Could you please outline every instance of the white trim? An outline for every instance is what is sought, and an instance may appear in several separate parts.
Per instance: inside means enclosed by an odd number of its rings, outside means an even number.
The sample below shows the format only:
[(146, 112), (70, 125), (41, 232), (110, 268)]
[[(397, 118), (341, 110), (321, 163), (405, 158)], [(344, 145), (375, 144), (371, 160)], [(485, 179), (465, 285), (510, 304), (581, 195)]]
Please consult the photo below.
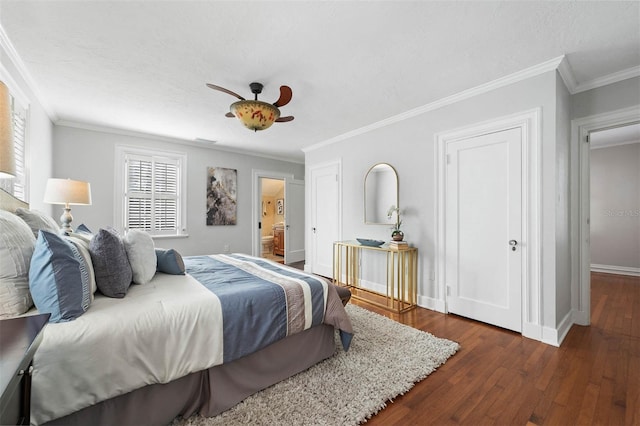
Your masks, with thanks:
[(575, 79), (573, 71), (565, 56), (558, 66), (557, 70), (570, 94), (574, 94), (576, 88), (578, 84)]
[(125, 183), (124, 178), (125, 171), (124, 158), (130, 154), (146, 156), (156, 156), (174, 158), (179, 160), (181, 165), (180, 174), (179, 178), (180, 182), (179, 194), (180, 200), (179, 223), (178, 222), (179, 231), (175, 234), (152, 235), (153, 238), (164, 237), (172, 238), (188, 236), (187, 221), (188, 214), (187, 209), (188, 204), (187, 177), (188, 173), (187, 154), (183, 152), (166, 150), (156, 150), (121, 144), (116, 144), (114, 151), (114, 180), (115, 184), (114, 188), (113, 221), (114, 226), (118, 231), (123, 232), (125, 227), (124, 208), (124, 195), (123, 191)]
[(348, 132), (318, 143), (303, 149), (304, 153), (325, 147), (334, 143), (390, 125), (467, 99), (489, 92), (544, 73), (558, 68), (564, 59), (564, 55), (542, 63), (472, 88), (413, 109), (408, 111)]
[(446, 301), (430, 297), (418, 295), (417, 305), (437, 312), (446, 313)]
[[(45, 100), (42, 94), (30, 73), (13, 45), (7, 35), (1, 24), (0, 27), (0, 45), (5, 51), (10, 60), (16, 68), (18, 72), (47, 114), (50, 120), (54, 122), (58, 120), (58, 116)], [(10, 77), (8, 72), (2, 66), (1, 72), (2, 78), (12, 82), (14, 92), (19, 94), (21, 98), (21, 102), (29, 98), (21, 91), (17, 91), (18, 84), (16, 85), (14, 80)]]
[(58, 120), (55, 125), (99, 132), (103, 133), (127, 136), (151, 140), (198, 147), (234, 153), (247, 156), (251, 156), (289, 162), (289, 163), (304, 164), (304, 160), (288, 157), (281, 155), (278, 156), (259, 153), (258, 152), (232, 148), (221, 145), (215, 141), (200, 138), (192, 140), (170, 137), (157, 134), (146, 133), (130, 130), (94, 124), (63, 120)]
[(577, 211), (577, 215), (573, 217), (571, 228), (571, 235), (578, 235), (571, 240), (571, 255), (572, 272), (571, 289), (571, 301), (574, 321), (581, 325), (590, 325), (591, 296), (590, 273), (591, 269), (590, 256), (590, 181), (590, 144), (586, 142), (588, 134), (593, 131), (632, 123), (640, 120), (640, 104), (632, 107), (572, 120), (571, 125), (571, 134), (572, 158), (578, 162), (578, 176), (572, 175), (572, 182), (570, 186), (571, 200), (571, 211)]
[(523, 199), (523, 227), (522, 232), (524, 259), (522, 273), (522, 335), (537, 340), (543, 340), (541, 288), (541, 198), (540, 189), (541, 167), (540, 159), (541, 145), (541, 108), (530, 110), (435, 135), (436, 181), (437, 202), (435, 208), (436, 248), (435, 252), (436, 294), (433, 302), (428, 303), (438, 306), (444, 305), (444, 312), (447, 312), (446, 295), (446, 237), (445, 233), (446, 225), (445, 209), (446, 203), (446, 145), (460, 139), (513, 128), (520, 128), (522, 133), (523, 177), (522, 185)]
[(592, 272), (596, 272), (613, 274), (640, 277), (640, 268), (634, 267), (630, 267), (611, 265), (591, 264), (590, 269)]
[(261, 231), (258, 227), (258, 222), (262, 222), (262, 217), (261, 204), (262, 200), (261, 187), (261, 178), (279, 179), (283, 180), (283, 187), (286, 183), (286, 179), (294, 179), (294, 175), (289, 173), (252, 169), (252, 220), (251, 231), (252, 239), (252, 255), (260, 258), (262, 245), (261, 242)]
[(568, 312), (562, 320), (559, 325), (555, 329), (551, 327), (542, 327), (542, 342), (554, 346), (559, 347), (573, 325), (573, 321), (572, 312)]
[(640, 76), (640, 66), (636, 66), (623, 70), (579, 84), (575, 87), (573, 91), (570, 91), (571, 95), (611, 84), (628, 79)]

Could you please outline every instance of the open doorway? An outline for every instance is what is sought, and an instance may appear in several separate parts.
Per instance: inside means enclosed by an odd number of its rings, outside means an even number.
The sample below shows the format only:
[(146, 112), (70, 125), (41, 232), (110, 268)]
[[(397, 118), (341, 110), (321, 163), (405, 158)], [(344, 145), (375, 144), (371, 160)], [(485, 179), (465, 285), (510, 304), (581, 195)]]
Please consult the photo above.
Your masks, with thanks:
[[(573, 120), (572, 125), (572, 133), (573, 145), (576, 149), (575, 156), (577, 163), (578, 175), (576, 180), (577, 184), (572, 186), (573, 191), (572, 204), (576, 208), (578, 220), (572, 224), (573, 245), (576, 249), (572, 251), (572, 277), (572, 307), (574, 323), (581, 325), (589, 325), (591, 321), (591, 285), (590, 281), (592, 264), (591, 253), (591, 216), (592, 212), (591, 199), (591, 145), (594, 137), (605, 135), (602, 131), (625, 127), (640, 123), (640, 109), (637, 105), (623, 109)], [(611, 212), (616, 208), (606, 208)], [(593, 214), (599, 214), (596, 210)]]
[(589, 136), (590, 154), (590, 190), (591, 214), (590, 229), (591, 271), (625, 275), (640, 276), (640, 122), (591, 132)]
[(261, 184), (261, 249), (260, 256), (280, 263), (284, 263), (285, 248), (284, 225), (285, 183), (284, 179), (260, 178)]

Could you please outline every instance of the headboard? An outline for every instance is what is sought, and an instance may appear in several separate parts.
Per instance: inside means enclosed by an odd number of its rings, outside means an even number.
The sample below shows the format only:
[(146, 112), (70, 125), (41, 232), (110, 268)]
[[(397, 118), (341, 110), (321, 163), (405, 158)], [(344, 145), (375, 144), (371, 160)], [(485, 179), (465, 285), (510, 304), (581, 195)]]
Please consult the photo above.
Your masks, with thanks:
[(0, 188), (0, 209), (3, 210), (9, 211), (13, 213), (17, 210), (16, 209), (21, 207), (27, 209), (29, 208), (29, 204), (25, 202), (16, 198), (11, 194)]

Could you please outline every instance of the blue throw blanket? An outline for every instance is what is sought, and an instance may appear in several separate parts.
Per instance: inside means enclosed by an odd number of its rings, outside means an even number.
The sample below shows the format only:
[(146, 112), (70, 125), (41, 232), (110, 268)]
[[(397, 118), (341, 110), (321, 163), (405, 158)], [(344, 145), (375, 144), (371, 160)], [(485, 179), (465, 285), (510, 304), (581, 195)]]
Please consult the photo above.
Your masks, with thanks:
[[(263, 259), (238, 254), (228, 255), (192, 256), (184, 258), (186, 271), (218, 297), (222, 306), (224, 343), (223, 350), (225, 363), (257, 351), (287, 336), (321, 324), (325, 319), (329, 291), (335, 291), (327, 282), (315, 276), (293, 270)], [(353, 333), (347, 316), (348, 330), (340, 330), (343, 345), (347, 350)], [(339, 327), (346, 322), (341, 318), (335, 325)], [(332, 311), (340, 310), (334, 306)]]

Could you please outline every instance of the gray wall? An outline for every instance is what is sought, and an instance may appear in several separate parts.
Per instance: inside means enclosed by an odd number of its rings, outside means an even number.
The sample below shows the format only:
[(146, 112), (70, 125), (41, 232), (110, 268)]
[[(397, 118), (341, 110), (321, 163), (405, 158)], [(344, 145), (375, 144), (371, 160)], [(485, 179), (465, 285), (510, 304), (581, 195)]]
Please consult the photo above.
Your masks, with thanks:
[(559, 75), (556, 76), (556, 91), (557, 95), (556, 104), (556, 186), (556, 240), (555, 244), (556, 256), (556, 317), (558, 325), (571, 310), (571, 254), (570, 179), (571, 139), (570, 119), (571, 115), (571, 102), (570, 95)]
[[(304, 165), (237, 153), (174, 143), (149, 137), (133, 136), (55, 125), (54, 132), (53, 176), (91, 182), (93, 203), (89, 206), (73, 206), (74, 226), (84, 222), (90, 229), (95, 230), (114, 223), (114, 204), (115, 146), (119, 144), (156, 150), (163, 150), (186, 153), (187, 157), (187, 226), (189, 237), (160, 238), (155, 240), (156, 247), (175, 248), (183, 255), (222, 253), (225, 245), (229, 245), (230, 251), (251, 253), (252, 229), (252, 169), (294, 174), (295, 179), (304, 179)], [(237, 225), (225, 226), (206, 226), (205, 220), (206, 182), (206, 173), (209, 166), (215, 166), (236, 169), (238, 174)]]
[(591, 150), (590, 166), (591, 182), (591, 265), (603, 265), (609, 267), (635, 268), (640, 270), (640, 142), (632, 144), (600, 148)]
[[(398, 170), (400, 191), (400, 205), (403, 212), (403, 227), (405, 239), (419, 248), (419, 298), (436, 298), (438, 294), (434, 278), (435, 216), (436, 201), (435, 180), (435, 134), (442, 132), (541, 107), (542, 111), (541, 127), (542, 197), (543, 212), (542, 223), (542, 272), (541, 276), (543, 300), (542, 324), (555, 329), (557, 322), (556, 318), (562, 319), (570, 310), (563, 300), (561, 312), (556, 312), (556, 293), (565, 296), (570, 293), (570, 280), (556, 284), (556, 208), (558, 183), (556, 177), (558, 151), (556, 147), (556, 119), (565, 119), (566, 111), (556, 117), (556, 95), (557, 87), (556, 72), (552, 71), (466, 100), (359, 135), (306, 153), (306, 167), (308, 171), (315, 165), (342, 159), (342, 206), (343, 240), (361, 237), (389, 240), (389, 226), (364, 225), (363, 220), (363, 179), (369, 167), (378, 162), (388, 162)], [(307, 234), (307, 245), (312, 240)], [(565, 155), (566, 147), (559, 153)]]

